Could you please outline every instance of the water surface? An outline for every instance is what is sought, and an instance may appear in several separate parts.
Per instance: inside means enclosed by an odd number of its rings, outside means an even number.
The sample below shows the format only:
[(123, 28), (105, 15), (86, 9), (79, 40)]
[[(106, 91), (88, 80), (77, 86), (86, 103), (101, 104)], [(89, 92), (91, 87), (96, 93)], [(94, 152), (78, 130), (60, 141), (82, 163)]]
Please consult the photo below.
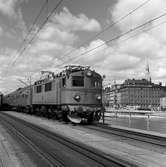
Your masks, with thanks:
[(105, 118), (105, 122), (109, 124), (121, 126), (126, 127), (137, 129), (152, 131), (163, 133), (165, 133), (166, 135), (166, 117), (152, 116), (151, 115), (149, 119), (148, 120), (148, 116), (130, 116), (132, 117), (126, 116), (119, 116), (116, 118), (115, 116), (111, 116), (113, 117)]

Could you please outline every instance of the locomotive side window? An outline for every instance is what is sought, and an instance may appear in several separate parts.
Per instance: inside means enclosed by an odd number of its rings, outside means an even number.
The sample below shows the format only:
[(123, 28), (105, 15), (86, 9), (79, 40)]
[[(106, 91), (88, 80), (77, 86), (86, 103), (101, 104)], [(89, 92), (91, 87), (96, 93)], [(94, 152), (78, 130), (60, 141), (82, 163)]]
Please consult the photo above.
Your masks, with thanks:
[(48, 83), (46, 83), (45, 86), (45, 91), (51, 91), (52, 87), (52, 83), (50, 82)]
[(66, 85), (66, 78), (62, 78), (62, 86), (65, 87)]
[(77, 87), (77, 86), (80, 87), (84, 87), (84, 77), (82, 76), (73, 76), (72, 79), (72, 86)]
[(42, 85), (38, 85), (40, 86), (36, 86), (36, 93), (41, 93), (42, 91)]

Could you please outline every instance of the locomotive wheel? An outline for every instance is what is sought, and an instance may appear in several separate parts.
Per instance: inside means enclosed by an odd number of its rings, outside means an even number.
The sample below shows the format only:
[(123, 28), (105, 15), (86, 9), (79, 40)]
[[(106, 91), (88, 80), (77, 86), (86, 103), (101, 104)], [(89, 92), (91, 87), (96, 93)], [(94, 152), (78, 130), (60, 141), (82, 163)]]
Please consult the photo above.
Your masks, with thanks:
[(88, 117), (87, 123), (92, 123), (94, 119), (94, 112), (91, 112)]
[(40, 111), (39, 107), (36, 107), (35, 110), (37, 112), (35, 112), (38, 117), (40, 113)]
[(62, 111), (62, 120), (66, 122), (69, 122), (68, 115), (68, 111)]
[(53, 109), (52, 113), (53, 111), (53, 119), (59, 120), (58, 119), (57, 111), (58, 113), (57, 109)]
[(46, 117), (47, 115), (47, 111), (45, 110), (47, 110), (45, 106), (42, 106), (40, 112), (41, 112), (41, 116)]
[(95, 114), (94, 120), (98, 122), (100, 120), (101, 116), (101, 111), (96, 111)]
[(48, 114), (47, 115), (48, 119), (52, 118), (52, 109), (50, 107), (47, 111)]
[(62, 111), (61, 110), (57, 110), (57, 117), (60, 122), (62, 119)]

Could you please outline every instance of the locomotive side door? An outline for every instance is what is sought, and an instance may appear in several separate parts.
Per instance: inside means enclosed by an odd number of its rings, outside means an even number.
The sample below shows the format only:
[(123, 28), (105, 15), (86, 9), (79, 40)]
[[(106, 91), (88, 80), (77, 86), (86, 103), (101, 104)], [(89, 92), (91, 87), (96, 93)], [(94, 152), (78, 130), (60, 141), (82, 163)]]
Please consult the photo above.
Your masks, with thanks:
[(57, 97), (56, 102), (59, 106), (61, 103), (61, 78), (59, 78), (56, 83), (56, 89)]

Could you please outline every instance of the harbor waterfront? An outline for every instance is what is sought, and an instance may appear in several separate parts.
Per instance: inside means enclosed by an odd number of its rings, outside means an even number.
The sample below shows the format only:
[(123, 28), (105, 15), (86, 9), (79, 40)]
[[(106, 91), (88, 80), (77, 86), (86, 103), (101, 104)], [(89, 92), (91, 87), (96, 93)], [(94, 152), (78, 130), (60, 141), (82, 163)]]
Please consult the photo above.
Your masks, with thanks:
[(127, 127), (131, 128), (144, 130), (153, 131), (166, 134), (166, 112), (162, 112), (158, 111), (157, 112), (147, 111), (129, 110), (110, 110), (106, 109), (106, 111), (104, 115), (105, 117), (105, 123), (107, 124), (120, 126)]

